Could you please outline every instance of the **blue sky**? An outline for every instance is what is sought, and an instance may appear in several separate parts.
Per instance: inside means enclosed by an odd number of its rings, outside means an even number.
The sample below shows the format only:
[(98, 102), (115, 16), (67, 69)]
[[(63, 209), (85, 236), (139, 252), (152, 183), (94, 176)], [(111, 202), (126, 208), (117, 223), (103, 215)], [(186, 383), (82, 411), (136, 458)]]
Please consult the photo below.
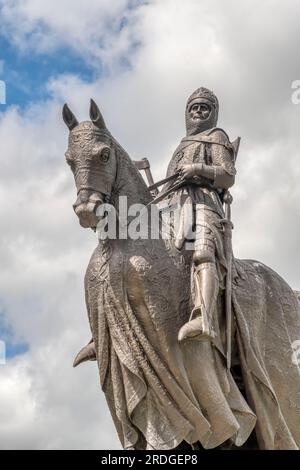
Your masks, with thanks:
[(29, 345), (19, 340), (16, 340), (14, 332), (12, 327), (8, 324), (6, 319), (5, 312), (0, 312), (0, 339), (5, 342), (6, 350), (6, 360), (12, 359), (16, 356), (21, 354), (25, 354), (29, 349)]
[[(99, 95), (98, 90), (110, 84), (110, 79), (121, 76), (131, 69), (131, 58), (140, 46), (132, 30), (136, 11), (127, 0), (91, 0), (89, 7), (82, 10), (82, 1), (61, 0), (70, 11), (60, 12), (44, 2), (0, 0), (0, 79), (6, 83), (6, 105), (0, 104), (1, 162), (0, 193), (10, 194), (9, 203), (0, 205), (1, 217), (4, 222), (0, 235), (1, 266), (0, 277), (0, 340), (6, 344), (6, 365), (0, 365), (0, 398), (2, 418), (4, 409), (9, 421), (2, 419), (0, 425), (0, 448), (38, 449), (55, 448), (116, 448), (120, 447), (104, 397), (99, 391), (98, 369), (86, 367), (74, 372), (72, 365), (75, 354), (90, 338), (90, 334), (84, 301), (83, 280), (86, 264), (95, 244), (94, 236), (80, 230), (72, 210), (74, 191), (73, 181), (64, 161), (68, 133), (61, 118), (61, 104), (66, 100), (81, 106), (87, 116), (89, 97)], [(119, 94), (112, 88), (107, 95), (108, 102)], [(56, 429), (62, 430), (59, 437)]]
[[(6, 104), (0, 104), (0, 112), (5, 110), (11, 106), (18, 106), (20, 114), (25, 111), (28, 106), (51, 98), (51, 94), (47, 88), (47, 84), (50, 78), (54, 79), (62, 74), (74, 75), (80, 78), (85, 83), (91, 82), (101, 75), (101, 67), (97, 67), (97, 71), (91, 66), (73, 49), (66, 47), (62, 47), (50, 53), (35, 53), (32, 50), (28, 53), (19, 50), (14, 43), (5, 37), (0, 36), (0, 59), (3, 63), (0, 79), (4, 81), (6, 86)], [(4, 309), (0, 313), (0, 339), (6, 343), (6, 356), (7, 360), (26, 353), (29, 349), (29, 344), (16, 335), (12, 326), (9, 321)]]
[[(6, 104), (0, 104), (0, 112), (8, 111), (10, 107), (18, 106), (18, 112), (21, 116), (36, 103), (45, 102), (52, 99), (52, 93), (47, 86), (50, 80), (59, 80), (61, 76), (73, 76), (82, 83), (89, 84), (101, 79), (107, 71), (103, 65), (100, 57), (96, 64), (91, 62), (89, 53), (85, 54), (73, 44), (62, 37), (53, 47), (39, 49), (39, 44), (35, 36), (41, 34), (47, 40), (47, 36), (56, 35), (48, 31), (49, 27), (45, 18), (40, 17), (33, 21), (31, 30), (24, 29), (24, 35), (22, 31), (24, 24), (22, 13), (20, 13), (20, 29), (17, 29), (17, 20), (3, 22), (0, 32), (0, 80), (5, 82), (6, 88)], [(28, 341), (22, 339), (10, 322), (9, 308), (3, 308), (0, 314), (0, 337), (6, 344), (6, 350), (7, 360), (28, 352), (30, 346)], [(5, 17), (4, 9), (8, 7), (13, 9), (13, 16), (18, 16), (20, 4), (16, 3), (1, 1), (0, 6), (1, 18)], [(119, 34), (128, 24), (126, 16), (120, 15), (114, 25), (114, 34)], [(125, 70), (129, 65), (127, 54), (123, 54), (118, 59), (119, 68)], [(129, 11), (134, 7), (134, 2), (120, 2), (120, 8)], [(26, 308), (38, 312), (38, 307), (28, 303)], [(14, 39), (20, 33), (21, 37), (19, 42)], [(134, 49), (138, 46), (133, 42), (130, 47)], [(108, 15), (107, 11), (103, 16), (103, 22)], [(102, 49), (101, 40), (97, 46)], [(26, 46), (20, 47), (20, 41)], [(0, 304), (5, 302), (5, 299), (0, 300)]]
[(78, 76), (83, 80), (87, 82), (94, 80), (100, 74), (99, 70), (95, 71), (93, 67), (86, 63), (84, 59), (69, 48), (65, 47), (48, 54), (30, 52), (26, 54), (22, 53), (7, 39), (0, 36), (0, 58), (4, 63), (2, 72), (0, 78), (6, 82), (7, 106), (16, 105), (23, 108), (34, 102), (50, 99), (50, 95), (46, 85), (50, 77), (54, 78), (62, 74), (73, 74)]
[[(112, 44), (105, 39), (126, 36), (127, 30), (130, 26), (131, 16), (135, 15), (136, 8), (148, 4), (146, 0), (118, 0), (112, 5), (102, 0), (102, 13), (97, 26), (97, 18), (101, 4), (94, 2), (94, 6), (90, 5), (90, 17), (87, 13), (86, 23), (82, 23), (82, 41), (92, 45), (85, 52), (76, 41), (76, 31), (74, 25), (74, 21), (70, 23), (70, 30), (62, 25), (62, 31), (55, 31), (55, 22), (51, 23), (42, 8), (35, 13), (33, 9), (26, 13), (26, 7), (30, 7), (30, 0), (25, 3), (0, 0), (0, 15), (2, 22), (0, 29), (0, 60), (3, 64), (2, 72), (0, 68), (0, 79), (5, 80), (7, 84), (7, 105), (17, 105), (23, 108), (34, 102), (48, 99), (50, 96), (46, 86), (49, 79), (54, 79), (62, 74), (75, 75), (84, 81), (89, 83), (108, 74), (110, 68), (103, 54)], [(136, 39), (130, 38), (124, 49), (117, 52), (116, 57), (119, 70), (129, 69), (131, 56), (138, 47), (140, 42)], [(72, 16), (69, 10), (66, 14), (62, 6), (62, 11), (57, 10), (57, 15), (53, 19), (67, 15)], [(87, 30), (90, 24), (91, 31)], [(78, 8), (73, 3), (73, 8)], [(95, 9), (96, 15), (92, 16)]]

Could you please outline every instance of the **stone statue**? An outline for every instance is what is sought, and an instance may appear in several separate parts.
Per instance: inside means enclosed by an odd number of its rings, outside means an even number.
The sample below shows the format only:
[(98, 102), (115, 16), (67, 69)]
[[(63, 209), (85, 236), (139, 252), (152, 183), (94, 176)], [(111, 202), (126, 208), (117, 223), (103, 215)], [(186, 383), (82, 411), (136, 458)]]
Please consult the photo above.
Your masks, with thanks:
[[(101, 220), (99, 209), (108, 203), (120, 215), (122, 198), (126, 197), (128, 208), (139, 202), (151, 214), (147, 237), (136, 238), (116, 236), (99, 241), (88, 266), (85, 278), (86, 305), (93, 339), (77, 355), (74, 365), (89, 360), (97, 360), (101, 384), (122, 445), (126, 449), (174, 449), (187, 444), (196, 449), (227, 448), (298, 449), (300, 444), (300, 368), (293, 359), (293, 344), (300, 338), (300, 311), (297, 296), (281, 277), (260, 262), (234, 259), (231, 248), (230, 194), (228, 190), (234, 183), (238, 142), (231, 143), (223, 130), (216, 127), (219, 107), (217, 97), (210, 91), (201, 87), (189, 98), (186, 110), (187, 135), (181, 142), (171, 160), (165, 185), (158, 195), (152, 196), (161, 183), (146, 185), (136, 165), (108, 131), (98, 106), (91, 100), (90, 121), (79, 123), (66, 104), (63, 110), (63, 118), (70, 131), (66, 159), (73, 173), (77, 190), (77, 199), (73, 207), (81, 225), (95, 229)], [(153, 221), (162, 218), (161, 203), (167, 206), (179, 205), (180, 219), (179, 228), (170, 230), (171, 237), (151, 237)], [(162, 220), (160, 235), (170, 227)], [(192, 219), (185, 215), (192, 206)], [(132, 218), (128, 217), (126, 228), (130, 226)], [(118, 218), (118, 228), (125, 225)], [(194, 249), (186, 249), (189, 241)]]
[(191, 227), (184, 226), (187, 222), (185, 215), (185, 203), (193, 204), (195, 221), (191, 220), (188, 222), (195, 225), (193, 256), (193, 272), (195, 284), (195, 297), (193, 302), (194, 306), (191, 315), (191, 320), (182, 326), (179, 333), (179, 340), (200, 335), (213, 339), (216, 335), (213, 325), (213, 318), (220, 287), (225, 288), (224, 280), (227, 267), (226, 258), (224, 250), (224, 227), (221, 223), (226, 219), (223, 207), (224, 191), (233, 185), (235, 176), (234, 159), (234, 148), (230, 143), (227, 134), (221, 129), (215, 127), (217, 123), (219, 105), (216, 96), (205, 88), (200, 88), (193, 93), (188, 100), (186, 108), (186, 125), (187, 135), (181, 142), (174, 154), (168, 169), (168, 175), (179, 173), (178, 179), (182, 182), (170, 199), (171, 206), (178, 200), (181, 206), (182, 218), (181, 230), (175, 241), (175, 245), (178, 249), (182, 249), (185, 239), (181, 232), (189, 233)]

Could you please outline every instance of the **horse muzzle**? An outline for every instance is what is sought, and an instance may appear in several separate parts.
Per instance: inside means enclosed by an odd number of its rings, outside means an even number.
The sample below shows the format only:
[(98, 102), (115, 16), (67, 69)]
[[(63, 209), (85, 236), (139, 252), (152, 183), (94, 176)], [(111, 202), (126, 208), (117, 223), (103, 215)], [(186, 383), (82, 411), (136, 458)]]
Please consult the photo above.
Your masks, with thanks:
[(73, 206), (76, 215), (78, 216), (80, 225), (85, 228), (96, 228), (99, 221), (100, 220), (96, 213), (97, 208), (104, 202), (104, 196), (98, 192), (87, 190), (80, 190), (76, 201)]

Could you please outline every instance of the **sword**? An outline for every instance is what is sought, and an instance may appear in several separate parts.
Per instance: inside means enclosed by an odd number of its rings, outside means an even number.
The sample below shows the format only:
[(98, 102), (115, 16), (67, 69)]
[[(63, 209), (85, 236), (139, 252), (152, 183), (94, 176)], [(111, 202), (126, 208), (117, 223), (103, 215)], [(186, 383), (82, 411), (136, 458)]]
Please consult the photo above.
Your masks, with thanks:
[[(232, 234), (233, 224), (231, 220), (231, 206), (233, 199), (228, 189), (226, 190), (224, 196), (223, 201), (225, 205), (225, 217), (222, 221), (224, 225), (224, 242), (225, 254), (227, 265), (225, 300), (226, 328), (226, 357), (227, 369), (230, 370), (231, 366), (232, 344), (231, 338), (232, 332), (232, 262), (233, 258), (232, 243)], [(240, 136), (232, 143), (234, 164), (235, 164), (240, 144)]]
[(158, 188), (159, 187), (168, 182), (176, 179), (180, 174), (179, 172), (178, 172), (174, 174), (161, 180), (158, 182), (149, 186), (148, 189), (151, 191)]
[[(165, 190), (160, 192), (154, 199), (147, 204), (147, 207), (152, 204), (155, 204), (159, 202), (165, 198), (174, 191), (182, 186), (183, 183), (184, 185), (185, 180), (184, 178), (180, 178), (177, 182), (175, 181), (175, 183)], [(179, 175), (178, 173), (171, 177), (165, 178), (169, 180), (167, 181), (175, 180), (176, 177), (177, 179)]]
[(233, 198), (228, 190), (224, 193), (225, 213), (225, 219), (221, 219), (224, 227), (224, 242), (225, 254), (227, 265), (226, 281), (225, 302), (226, 326), (226, 357), (227, 369), (230, 370), (231, 366), (232, 340), (231, 342), (232, 326), (232, 233), (233, 225), (231, 219), (231, 206)]
[[(168, 182), (175, 180), (180, 176), (180, 172), (178, 172), (157, 182), (158, 183), (154, 183), (152, 175), (150, 168), (150, 164), (147, 158), (143, 158), (142, 160), (134, 161), (133, 162), (138, 169), (140, 170), (144, 170), (149, 184), (148, 188), (150, 192), (155, 198), (151, 203), (156, 202), (157, 202), (157, 196), (161, 201), (160, 193), (159, 195), (158, 189), (159, 187)], [(167, 194), (163, 196), (165, 197)]]

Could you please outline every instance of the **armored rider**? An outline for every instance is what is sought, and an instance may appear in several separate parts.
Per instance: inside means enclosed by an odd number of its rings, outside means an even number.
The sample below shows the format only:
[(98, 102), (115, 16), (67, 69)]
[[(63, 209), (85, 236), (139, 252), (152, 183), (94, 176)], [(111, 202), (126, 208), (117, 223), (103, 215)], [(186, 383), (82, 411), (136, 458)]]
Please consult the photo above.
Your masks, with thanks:
[[(181, 327), (178, 336), (179, 340), (194, 337), (213, 340), (216, 335), (215, 322), (215, 316), (218, 295), (221, 289), (225, 289), (226, 263), (226, 257), (224, 251), (223, 221), (225, 216), (223, 206), (223, 198), (225, 191), (234, 184), (236, 170), (234, 164), (234, 150), (225, 131), (217, 126), (219, 105), (218, 100), (213, 92), (205, 88), (201, 87), (190, 96), (187, 102), (185, 115), (186, 119), (186, 136), (175, 151), (169, 164), (167, 176), (179, 174), (176, 182), (171, 184), (176, 188), (169, 197), (169, 204), (180, 203), (180, 229), (176, 235), (175, 245), (180, 251), (184, 248), (191, 232), (193, 241), (192, 270), (192, 303), (190, 320)], [(187, 203), (192, 207), (192, 222), (186, 215)]]

